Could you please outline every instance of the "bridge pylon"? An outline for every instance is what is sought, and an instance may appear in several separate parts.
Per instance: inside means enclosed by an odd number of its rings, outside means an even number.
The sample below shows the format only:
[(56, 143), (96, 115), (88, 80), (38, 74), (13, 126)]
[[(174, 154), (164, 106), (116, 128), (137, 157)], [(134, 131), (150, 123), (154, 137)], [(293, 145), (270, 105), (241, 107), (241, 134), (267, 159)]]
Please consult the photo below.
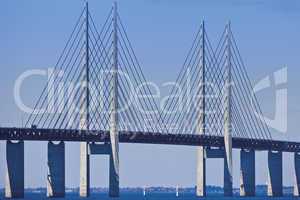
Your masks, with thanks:
[[(109, 85), (109, 129), (110, 141), (103, 144), (97, 144), (86, 142), (81, 142), (80, 147), (80, 197), (88, 197), (90, 194), (90, 156), (93, 154), (108, 154), (110, 162), (109, 173), (109, 197), (119, 197), (119, 145), (118, 122), (118, 22), (117, 3), (115, 2), (113, 6), (113, 34), (112, 41), (113, 45), (112, 52), (112, 60), (111, 67), (109, 71), (110, 78)], [(85, 88), (85, 94), (82, 98), (81, 102), (80, 123), (80, 130), (91, 130), (90, 123), (94, 120), (90, 118), (90, 100), (93, 102), (92, 96), (90, 94), (90, 76), (92, 77), (90, 70), (93, 66), (90, 61), (90, 57), (95, 56), (89, 46), (90, 35), (89, 32), (89, 16), (88, 3), (86, 3), (86, 18), (85, 25), (86, 23), (85, 38), (85, 74), (83, 77), (82, 82)]]
[(224, 124), (224, 141), (225, 147), (224, 168), (224, 196), (232, 196), (233, 182), (232, 174), (233, 170), (232, 163), (232, 138), (231, 109), (231, 57), (231, 33), (230, 22), (229, 22), (226, 27), (226, 65), (225, 63), (226, 71), (226, 80), (225, 84), (226, 90), (225, 103)]
[[(201, 90), (201, 98), (199, 108), (200, 108), (198, 128), (197, 132), (201, 135), (205, 135), (205, 29), (204, 20), (201, 25), (201, 31), (200, 52), (200, 56), (201, 62), (200, 60), (201, 76), (200, 86)], [(206, 162), (205, 147), (201, 146), (197, 147), (197, 166), (196, 177), (197, 181), (196, 190), (196, 195), (202, 197), (206, 196)]]
[[(90, 98), (89, 89), (89, 51), (90, 53), (89, 46), (89, 11), (88, 2), (86, 2), (85, 13), (86, 13), (85, 18), (85, 70), (85, 74), (83, 79), (82, 80), (82, 87), (84, 84), (85, 88), (85, 96), (84, 94), (81, 100), (80, 115), (80, 130), (89, 130), (89, 122), (90, 118), (89, 113), (89, 102)], [(80, 187), (79, 194), (80, 192), (80, 197), (88, 197), (90, 194), (90, 162), (89, 143), (87, 142), (81, 142), (80, 145)]]
[(112, 75), (111, 83), (110, 103), (111, 101), (110, 116), (110, 142), (111, 148), (110, 163), (109, 186), (109, 197), (119, 197), (119, 145), (118, 122), (118, 45), (117, 14), (118, 16), (117, 9), (117, 4), (118, 3), (114, 2), (114, 6), (113, 27), (113, 59), (111, 75)]

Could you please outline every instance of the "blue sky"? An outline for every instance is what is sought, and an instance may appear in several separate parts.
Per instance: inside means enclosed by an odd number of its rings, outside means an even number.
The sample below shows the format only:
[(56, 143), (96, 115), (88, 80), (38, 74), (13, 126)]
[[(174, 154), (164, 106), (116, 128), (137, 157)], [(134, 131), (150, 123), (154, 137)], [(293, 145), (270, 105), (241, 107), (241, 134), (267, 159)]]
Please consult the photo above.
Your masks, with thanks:
[[(298, 120), (300, 116), (299, 96), (298, 87), (299, 83), (300, 21), (300, 2), (295, 0), (285, 1), (273, 0), (262, 1), (258, 0), (254, 1), (246, 0), (242, 1), (194, 0), (185, 1), (173, 0), (137, 0), (127, 1), (119, 1), (119, 11), (137, 55), (148, 80), (160, 83), (174, 80), (178, 73), (195, 34), (199, 27), (202, 20), (206, 20), (206, 28), (212, 42), (216, 43), (228, 20), (231, 20), (232, 28), (251, 78), (255, 82), (281, 68), (287, 65), (288, 69), (288, 98), (288, 131), (282, 138), (300, 141), (300, 137), (298, 133)], [(0, 126), (20, 126), (23, 115), (14, 102), (13, 93), (14, 82), (21, 73), (29, 69), (44, 69), (55, 64), (75, 23), (84, 5), (84, 1), (74, 0), (63, 1), (59, 0), (45, 1), (31, 0), (25, 1), (7, 0), (1, 2), (0, 11), (1, 37), (0, 56), (0, 66), (2, 70), (0, 77), (1, 112), (0, 117)], [(120, 153), (121, 163), (121, 186), (161, 185), (172, 186), (178, 185), (187, 186), (193, 186), (195, 182), (196, 156), (194, 148), (188, 147), (159, 146), (147, 145), (121, 145)], [(26, 187), (46, 186), (46, 143), (25, 142), (25, 183)], [(75, 143), (68, 143), (66, 157), (66, 176), (67, 186), (77, 187), (79, 183), (79, 146)], [(108, 161), (106, 157), (97, 156), (91, 159), (92, 186), (108, 186)], [(112, 1), (102, 1), (90, 0), (90, 10), (98, 26), (102, 25), (112, 5)], [(218, 160), (208, 160), (208, 184), (222, 184), (222, 162)], [(266, 152), (259, 152), (257, 156), (257, 183), (265, 183), (267, 179), (266, 162)], [(272, 116), (274, 108), (274, 87), (259, 97), (263, 110)], [(284, 182), (287, 186), (292, 184), (292, 156), (284, 153)], [(36, 87), (25, 86), (23, 91), (25, 98), (28, 102), (33, 102), (42, 83), (42, 79)], [(5, 154), (5, 144), (0, 141), (0, 187), (4, 186)], [(239, 185), (239, 156), (237, 150), (234, 154), (234, 184)]]

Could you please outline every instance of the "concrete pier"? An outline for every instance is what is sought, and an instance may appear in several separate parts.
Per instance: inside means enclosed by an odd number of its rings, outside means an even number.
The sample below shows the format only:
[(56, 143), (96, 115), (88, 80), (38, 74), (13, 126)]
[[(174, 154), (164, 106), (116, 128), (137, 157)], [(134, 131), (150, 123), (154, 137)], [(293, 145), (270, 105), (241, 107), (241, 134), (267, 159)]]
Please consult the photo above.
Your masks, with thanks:
[(294, 155), (294, 168), (295, 176), (294, 174), (295, 179), (294, 192), (294, 196), (295, 196), (299, 197), (300, 195), (300, 154), (299, 152), (295, 152)]
[(11, 141), (7, 141), (6, 144), (6, 161), (7, 165), (6, 172), (6, 178), (5, 197), (8, 198), (23, 198), (24, 196), (24, 143), (25, 142), (21, 141), (15, 143)]
[[(229, 158), (232, 158), (232, 153), (231, 155), (226, 155), (225, 153), (224, 164), (224, 196), (232, 196), (233, 192), (233, 188), (232, 171), (232, 159)], [(231, 156), (229, 157), (227, 156)]]
[(86, 142), (81, 142), (80, 145), (80, 197), (88, 197), (90, 193), (90, 161), (89, 144)]
[(203, 147), (197, 147), (197, 169), (196, 174), (197, 178), (196, 195), (199, 197), (205, 197), (206, 195), (206, 163), (205, 148)]
[(47, 197), (64, 197), (65, 195), (65, 146), (64, 142), (59, 142), (61, 143), (56, 144), (50, 141), (49, 143), (48, 141), (48, 165), (47, 186)]
[(240, 165), (241, 169), (240, 180), (240, 196), (255, 196), (255, 151), (253, 150), (248, 150), (242, 149), (240, 152)]
[(268, 196), (282, 196), (283, 194), (283, 190), (282, 183), (283, 185), (282, 172), (282, 152), (276, 152), (268, 151)]
[(112, 151), (111, 155), (110, 156), (110, 161), (109, 172), (110, 170), (109, 177), (109, 196), (112, 197), (119, 197), (119, 162), (118, 151), (113, 150), (116, 151), (114, 152)]

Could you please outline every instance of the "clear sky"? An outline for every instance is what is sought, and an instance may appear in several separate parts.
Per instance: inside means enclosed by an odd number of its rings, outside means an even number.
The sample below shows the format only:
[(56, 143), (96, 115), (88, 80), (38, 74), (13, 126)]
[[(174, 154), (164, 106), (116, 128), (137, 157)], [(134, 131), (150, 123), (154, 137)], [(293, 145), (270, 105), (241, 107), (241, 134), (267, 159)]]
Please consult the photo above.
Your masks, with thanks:
[[(281, 87), (288, 87), (288, 132), (282, 136), (286, 139), (300, 141), (298, 122), (300, 118), (300, 108), (299, 104), (300, 96), (298, 91), (300, 67), (299, 55), (300, 49), (300, 2), (295, 0), (284, 1), (274, 0), (230, 0), (226, 1), (210, 0), (191, 0), (187, 1), (173, 0), (124, 0), (119, 2), (119, 12), (126, 26), (128, 34), (148, 80), (160, 83), (175, 80), (196, 32), (200, 26), (201, 20), (205, 19), (207, 31), (210, 36), (210, 40), (216, 43), (222, 32), (227, 21), (231, 20), (232, 28), (251, 78), (255, 82), (287, 65), (288, 69), (288, 84)], [(14, 103), (13, 89), (16, 78), (24, 71), (30, 69), (44, 69), (55, 64), (78, 17), (84, 5), (84, 0), (57, 0), (47, 1), (29, 0), (25, 1), (5, 0), (0, 3), (0, 66), (2, 70), (0, 74), (0, 94), (1, 98), (0, 111), (0, 126), (21, 126), (22, 118), (26, 118)], [(120, 146), (121, 178), (121, 186), (177, 186), (194, 186), (195, 182), (196, 162), (195, 148), (185, 147), (150, 145), (125, 145)], [(46, 186), (46, 143), (25, 142), (25, 187), (31, 187)], [(67, 143), (66, 150), (66, 186), (79, 187), (79, 145), (75, 143)], [(96, 156), (91, 158), (91, 176), (92, 186), (108, 186), (108, 157)], [(112, 1), (104, 1), (90, 0), (90, 10), (98, 26), (102, 25), (112, 5)], [(208, 184), (222, 185), (223, 169), (221, 160), (208, 160)], [(270, 88), (259, 97), (263, 109), (271, 119), (275, 111), (274, 88)], [(266, 183), (267, 177), (266, 152), (259, 152), (257, 156), (257, 183)], [(284, 154), (284, 185), (292, 185), (292, 158), (290, 154)], [(44, 82), (40, 80), (40, 85), (27, 85), (22, 89), (26, 102), (32, 103)], [(0, 187), (4, 187), (5, 155), (5, 143), (0, 141)], [(239, 153), (234, 151), (234, 183), (236, 187), (239, 183)]]

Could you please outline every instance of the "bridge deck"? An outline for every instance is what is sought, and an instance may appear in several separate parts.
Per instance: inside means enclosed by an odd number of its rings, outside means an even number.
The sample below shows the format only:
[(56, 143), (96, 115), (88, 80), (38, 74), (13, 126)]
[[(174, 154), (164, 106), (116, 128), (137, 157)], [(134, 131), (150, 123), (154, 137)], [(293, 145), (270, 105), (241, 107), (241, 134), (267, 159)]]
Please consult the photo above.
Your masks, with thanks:
[[(103, 142), (109, 142), (109, 131), (94, 131), (63, 129), (43, 129), (21, 128), (0, 128), (0, 140), (13, 140), (36, 141), (72, 141)], [(120, 131), (119, 136), (119, 141), (122, 143), (130, 143), (153, 144), (181, 145), (196, 146), (219, 147), (224, 147), (224, 138), (220, 136), (199, 135), (185, 134), (170, 134), (160, 133), (142, 132)], [(290, 152), (300, 152), (300, 143), (296, 142), (281, 141), (241, 138), (233, 138), (233, 148), (244, 149), (267, 150)]]

